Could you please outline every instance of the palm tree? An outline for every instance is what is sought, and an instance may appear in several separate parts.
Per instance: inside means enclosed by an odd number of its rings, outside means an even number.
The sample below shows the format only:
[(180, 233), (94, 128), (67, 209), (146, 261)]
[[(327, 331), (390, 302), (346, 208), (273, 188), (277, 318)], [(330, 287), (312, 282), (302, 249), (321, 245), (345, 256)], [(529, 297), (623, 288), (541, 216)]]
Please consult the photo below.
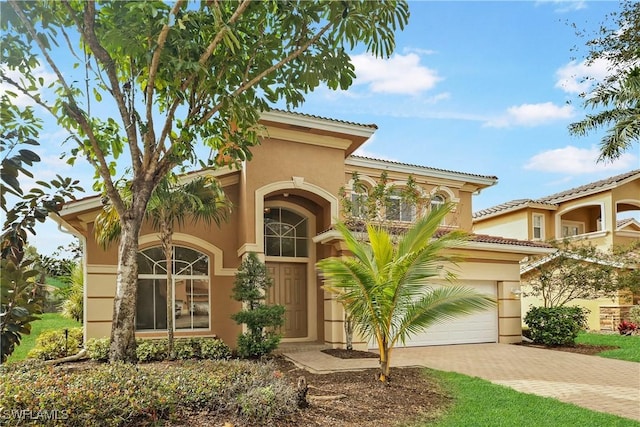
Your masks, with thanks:
[(437, 236), (440, 223), (453, 206), (449, 204), (431, 210), (403, 234), (396, 237), (383, 227), (367, 224), (368, 243), (361, 241), (343, 224), (337, 225), (352, 256), (339, 258), (327, 258), (316, 263), (324, 276), (326, 290), (337, 295), (338, 301), (342, 303), (363, 336), (376, 338), (380, 354), (380, 381), (386, 382), (389, 376), (391, 351), (399, 342), (403, 343), (412, 335), (432, 325), (459, 316), (486, 309), (495, 305), (492, 298), (478, 293), (471, 289), (455, 286), (432, 288), (428, 284), (435, 279), (443, 278), (453, 281), (456, 276), (445, 268), (445, 264), (458, 262), (460, 258), (444, 251), (449, 248), (460, 247), (466, 240), (466, 233), (455, 231)]
[(586, 99), (585, 105), (593, 108), (610, 107), (593, 115), (587, 115), (584, 119), (569, 126), (570, 133), (580, 136), (584, 136), (589, 132), (605, 126), (611, 126), (601, 140), (599, 161), (614, 160), (619, 158), (623, 153), (631, 148), (633, 143), (640, 141), (640, 67), (634, 67), (614, 79), (602, 83), (595, 89), (590, 98)]
[[(209, 224), (213, 221), (218, 225), (228, 218), (231, 205), (229, 201), (215, 178), (207, 176), (197, 178), (184, 184), (177, 184), (168, 177), (162, 180), (153, 193), (147, 206), (146, 219), (150, 221), (154, 229), (158, 231), (166, 262), (166, 268), (168, 351), (169, 356), (173, 359), (174, 353), (173, 346), (174, 338), (173, 291), (172, 276), (173, 234), (176, 226), (182, 226), (188, 216), (195, 223), (201, 221)], [(106, 247), (120, 236), (120, 222), (116, 211), (108, 203), (96, 220), (95, 237), (99, 244)], [(128, 186), (123, 191), (123, 199), (130, 201), (132, 196), (131, 192)]]

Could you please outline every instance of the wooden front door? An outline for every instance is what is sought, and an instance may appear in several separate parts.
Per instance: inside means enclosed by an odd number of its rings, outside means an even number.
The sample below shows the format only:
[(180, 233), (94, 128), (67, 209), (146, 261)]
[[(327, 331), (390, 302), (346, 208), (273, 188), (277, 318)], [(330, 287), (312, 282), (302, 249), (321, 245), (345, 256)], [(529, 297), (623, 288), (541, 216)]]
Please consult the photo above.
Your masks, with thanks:
[(280, 304), (285, 306), (285, 322), (282, 332), (284, 338), (299, 338), (308, 336), (307, 323), (307, 294), (306, 271), (306, 264), (294, 263), (286, 263), (268, 262), (266, 264), (270, 275), (274, 280), (273, 285), (270, 289), (267, 296), (267, 302), (273, 304)]

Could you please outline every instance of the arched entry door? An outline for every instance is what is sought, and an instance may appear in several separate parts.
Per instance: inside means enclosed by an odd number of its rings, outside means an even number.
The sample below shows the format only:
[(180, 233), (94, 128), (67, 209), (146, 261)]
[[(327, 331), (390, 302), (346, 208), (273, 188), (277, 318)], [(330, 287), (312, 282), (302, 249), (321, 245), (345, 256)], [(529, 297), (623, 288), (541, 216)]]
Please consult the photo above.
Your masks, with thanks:
[(307, 265), (309, 261), (309, 227), (307, 218), (291, 210), (281, 207), (267, 207), (264, 213), (264, 243), (267, 268), (274, 282), (267, 296), (267, 302), (285, 305), (285, 324), (282, 331), (284, 338), (303, 338), (308, 336), (308, 306), (307, 283)]

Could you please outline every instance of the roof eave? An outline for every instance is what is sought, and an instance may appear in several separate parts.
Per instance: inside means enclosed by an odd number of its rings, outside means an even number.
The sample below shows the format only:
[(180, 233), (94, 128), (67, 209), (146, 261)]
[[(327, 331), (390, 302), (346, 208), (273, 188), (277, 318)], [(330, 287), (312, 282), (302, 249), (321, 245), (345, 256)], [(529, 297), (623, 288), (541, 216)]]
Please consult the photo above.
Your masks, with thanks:
[(261, 114), (261, 120), (270, 121), (285, 124), (304, 127), (356, 136), (366, 138), (371, 137), (377, 130), (374, 126), (362, 125), (337, 121), (315, 117), (311, 117), (302, 115), (291, 114), (283, 111), (268, 111)]
[(447, 180), (464, 181), (470, 183), (475, 184), (484, 188), (495, 185), (499, 180), (495, 177), (487, 177), (472, 175), (461, 172), (445, 171), (436, 169), (417, 167), (401, 164), (386, 162), (384, 160), (356, 157), (349, 157), (345, 160), (345, 164), (353, 166), (365, 167), (377, 169), (384, 169), (402, 173), (433, 177)]

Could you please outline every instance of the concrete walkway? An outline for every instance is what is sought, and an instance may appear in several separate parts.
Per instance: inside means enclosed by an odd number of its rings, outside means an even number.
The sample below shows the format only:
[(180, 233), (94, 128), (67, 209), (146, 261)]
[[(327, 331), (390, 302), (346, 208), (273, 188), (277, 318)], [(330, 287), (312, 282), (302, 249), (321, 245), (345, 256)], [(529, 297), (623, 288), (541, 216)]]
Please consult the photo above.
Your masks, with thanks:
[[(443, 371), (451, 371), (484, 379), (526, 393), (549, 397), (596, 411), (613, 414), (640, 421), (640, 363), (629, 362), (593, 356), (504, 344), (474, 344), (466, 345), (401, 348), (394, 349), (392, 355), (392, 366), (422, 366)], [(315, 373), (326, 373), (343, 370), (354, 370), (378, 367), (377, 359), (339, 359), (317, 351), (295, 353), (284, 353), (286, 357), (299, 366)]]

